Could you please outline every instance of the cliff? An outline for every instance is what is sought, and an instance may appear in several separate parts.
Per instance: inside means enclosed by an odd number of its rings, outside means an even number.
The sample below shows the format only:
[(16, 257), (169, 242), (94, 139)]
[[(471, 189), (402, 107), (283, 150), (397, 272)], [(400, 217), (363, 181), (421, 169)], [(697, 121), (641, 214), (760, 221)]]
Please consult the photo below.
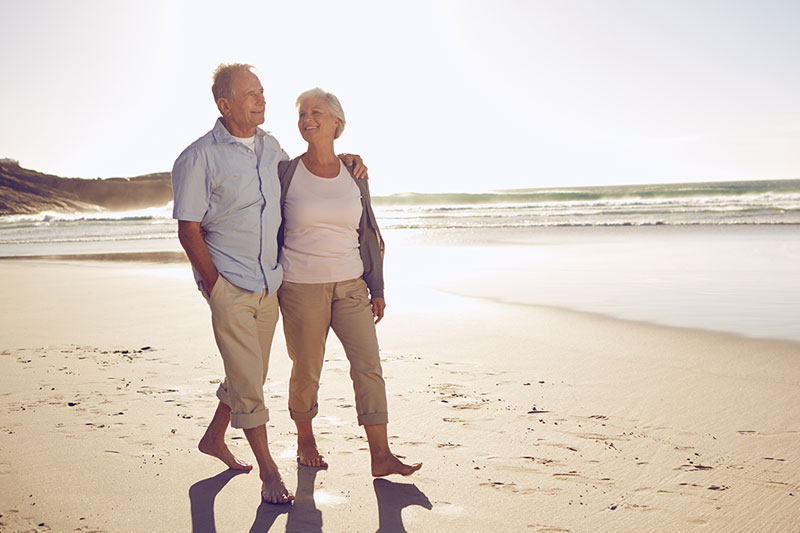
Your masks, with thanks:
[(164, 172), (129, 178), (88, 179), (68, 178), (45, 174), (20, 167), (16, 161), (3, 158), (0, 162), (0, 215), (31, 214), (49, 210), (66, 212), (79, 211), (94, 211), (99, 208), (115, 211), (124, 211), (164, 205), (173, 199), (169, 172)]

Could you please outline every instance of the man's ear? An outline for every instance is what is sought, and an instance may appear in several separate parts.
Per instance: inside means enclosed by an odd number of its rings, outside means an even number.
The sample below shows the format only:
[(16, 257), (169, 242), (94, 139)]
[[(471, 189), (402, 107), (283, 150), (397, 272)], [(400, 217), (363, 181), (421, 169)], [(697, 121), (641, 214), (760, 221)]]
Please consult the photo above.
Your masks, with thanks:
[(220, 112), (222, 116), (227, 116), (230, 112), (230, 104), (227, 98), (222, 97), (217, 100), (217, 105)]

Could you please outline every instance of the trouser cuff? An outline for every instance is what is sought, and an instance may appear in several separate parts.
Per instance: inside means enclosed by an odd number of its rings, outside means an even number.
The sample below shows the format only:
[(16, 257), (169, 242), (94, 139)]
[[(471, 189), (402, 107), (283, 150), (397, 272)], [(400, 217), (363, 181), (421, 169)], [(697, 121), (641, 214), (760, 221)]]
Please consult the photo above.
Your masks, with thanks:
[(228, 392), (221, 383), (217, 390), (216, 395), (219, 400), (231, 409), (230, 420), (231, 427), (245, 429), (253, 428), (264, 425), (269, 421), (269, 409), (263, 408), (251, 413), (237, 413), (233, 412)]
[(388, 413), (385, 412), (381, 413), (374, 413), (362, 414), (358, 415), (358, 424), (362, 426), (365, 425), (381, 425), (388, 424)]
[(266, 425), (269, 420), (269, 412), (267, 408), (253, 413), (235, 413), (231, 412), (231, 426), (235, 428), (248, 429)]
[(293, 409), (289, 407), (290, 416), (292, 420), (301, 421), (308, 421), (313, 419), (318, 413), (318, 404), (315, 404), (311, 410), (305, 411), (298, 411)]
[(231, 406), (230, 398), (228, 392), (224, 386), (224, 382), (221, 382), (217, 389), (216, 394), (217, 398), (223, 403), (229, 407)]

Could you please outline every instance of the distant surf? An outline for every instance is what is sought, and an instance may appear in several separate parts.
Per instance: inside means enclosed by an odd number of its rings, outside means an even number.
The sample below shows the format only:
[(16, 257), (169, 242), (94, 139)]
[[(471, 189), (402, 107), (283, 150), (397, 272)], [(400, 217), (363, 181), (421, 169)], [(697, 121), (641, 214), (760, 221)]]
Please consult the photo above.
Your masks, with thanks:
[[(383, 229), (434, 229), (643, 226), (658, 225), (785, 225), (800, 224), (800, 180), (728, 182), (507, 190), (482, 193), (407, 193), (373, 197), (376, 214)], [(163, 243), (175, 241), (176, 223), (172, 218), (172, 203), (164, 205), (120, 212), (98, 209), (88, 212), (65, 212), (53, 211), (0, 217), (0, 256), (13, 256), (59, 252), (63, 253), (82, 252), (94, 248), (106, 250), (111, 242), (120, 248), (132, 247), (165, 249)], [(52, 249), (57, 243), (59, 250)]]
[(516, 227), (557, 226), (581, 226), (735, 224), (800, 224), (800, 180), (754, 181), (621, 186), (508, 190), (474, 194), (462, 193), (439, 193), (431, 194), (409, 193), (373, 198), (379, 216), (387, 227), (400, 228)]

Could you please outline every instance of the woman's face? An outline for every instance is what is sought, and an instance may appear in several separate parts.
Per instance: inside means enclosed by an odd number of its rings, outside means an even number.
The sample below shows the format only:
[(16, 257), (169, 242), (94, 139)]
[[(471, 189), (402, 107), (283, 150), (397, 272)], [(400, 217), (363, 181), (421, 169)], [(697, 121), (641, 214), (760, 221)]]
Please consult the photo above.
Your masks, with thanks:
[(331, 114), (325, 100), (321, 98), (314, 97), (308, 98), (301, 102), (299, 109), (299, 116), (298, 125), (301, 135), (307, 142), (323, 140), (329, 140), (333, 143), (336, 128), (340, 121)]

